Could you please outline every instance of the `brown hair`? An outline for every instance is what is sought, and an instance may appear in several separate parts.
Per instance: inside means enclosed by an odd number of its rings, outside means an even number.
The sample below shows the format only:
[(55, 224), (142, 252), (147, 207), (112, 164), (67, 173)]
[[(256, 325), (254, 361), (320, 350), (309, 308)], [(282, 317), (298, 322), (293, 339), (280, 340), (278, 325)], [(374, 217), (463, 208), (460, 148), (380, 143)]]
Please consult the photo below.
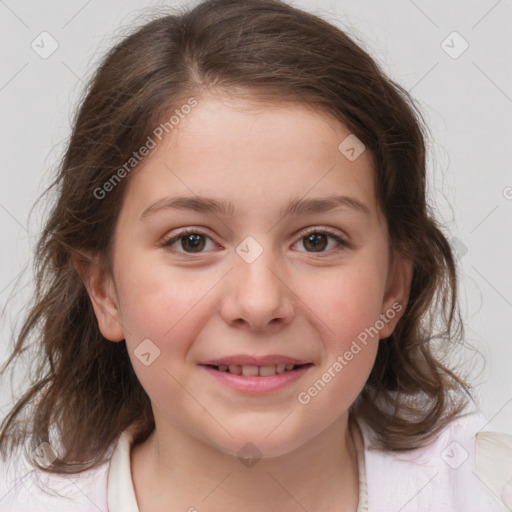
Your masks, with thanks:
[(375, 160), (375, 182), (379, 203), (387, 219), (392, 247), (413, 261), (413, 274), (408, 304), (391, 337), (380, 342), (375, 365), (351, 411), (361, 416), (376, 433), (382, 450), (409, 450), (426, 444), (450, 421), (461, 414), (470, 397), (469, 385), (441, 361), (461, 341), (463, 329), (457, 304), (457, 275), (451, 248), (432, 215), (426, 199), (425, 127), (420, 113), (406, 90), (386, 77), (374, 60), (343, 31), (318, 17), (276, 0), (209, 0), (184, 13), (160, 16), (125, 38), (107, 54), (93, 78), (78, 111), (65, 156), (50, 189), (55, 188), (58, 196), (38, 243), (35, 263), (36, 287), (32, 304), (2, 372), (27, 349), (30, 335), (35, 335), (38, 365), (31, 384), (2, 422), (0, 445), (3, 455), (30, 438), (32, 449), (49, 439), (55, 428), (63, 450), (47, 471), (75, 473), (102, 462), (109, 446), (130, 423), (139, 422), (137, 442), (145, 440), (155, 427), (149, 399), (132, 369), (125, 342), (111, 343), (101, 335), (87, 291), (71, 259), (77, 254), (99, 255), (111, 271), (111, 241), (129, 175), (115, 184), (106, 200), (98, 200), (95, 193), (118, 171), (154, 130), (188, 96), (200, 97), (211, 89), (240, 92), (269, 101), (296, 100), (337, 117), (365, 144)]

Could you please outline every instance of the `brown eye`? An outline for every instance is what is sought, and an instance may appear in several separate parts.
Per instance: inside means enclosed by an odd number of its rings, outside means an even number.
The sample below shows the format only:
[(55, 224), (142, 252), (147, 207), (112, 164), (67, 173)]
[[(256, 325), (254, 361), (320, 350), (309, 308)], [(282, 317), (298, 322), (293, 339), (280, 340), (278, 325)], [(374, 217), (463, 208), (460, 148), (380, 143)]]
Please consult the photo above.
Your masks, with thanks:
[(303, 238), (303, 243), (304, 247), (308, 249), (311, 248), (314, 252), (323, 251), (328, 244), (328, 238), (325, 234), (321, 233), (313, 233)]
[[(210, 237), (200, 232), (192, 230), (186, 230), (181, 232), (164, 242), (162, 246), (182, 254), (198, 254), (203, 252), (207, 243), (206, 241), (211, 239)], [(215, 245), (212, 240), (213, 247)]]
[(203, 235), (199, 234), (188, 234), (180, 237), (181, 241), (181, 247), (186, 251), (196, 252), (200, 252), (204, 247), (205, 243)]
[[(302, 242), (302, 246), (306, 249), (306, 252), (322, 254), (324, 253), (335, 252), (349, 246), (348, 242), (347, 242), (336, 233), (323, 229), (316, 228), (305, 233), (299, 241)], [(330, 239), (335, 241), (334, 247), (328, 248)]]

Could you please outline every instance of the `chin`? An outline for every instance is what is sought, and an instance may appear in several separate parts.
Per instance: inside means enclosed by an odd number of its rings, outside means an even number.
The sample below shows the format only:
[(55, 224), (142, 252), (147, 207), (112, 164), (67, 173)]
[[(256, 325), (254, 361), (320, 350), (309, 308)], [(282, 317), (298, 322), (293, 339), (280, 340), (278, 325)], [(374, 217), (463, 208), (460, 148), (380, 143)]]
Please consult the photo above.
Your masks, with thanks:
[(239, 458), (273, 458), (283, 456), (297, 449), (315, 435), (313, 434), (309, 437), (302, 433), (285, 428), (278, 422), (267, 427), (262, 421), (258, 425), (252, 424), (245, 427), (239, 425), (238, 430), (228, 429), (232, 437), (226, 435), (223, 440), (218, 440), (212, 443), (212, 439), (210, 442), (215, 448), (231, 456)]

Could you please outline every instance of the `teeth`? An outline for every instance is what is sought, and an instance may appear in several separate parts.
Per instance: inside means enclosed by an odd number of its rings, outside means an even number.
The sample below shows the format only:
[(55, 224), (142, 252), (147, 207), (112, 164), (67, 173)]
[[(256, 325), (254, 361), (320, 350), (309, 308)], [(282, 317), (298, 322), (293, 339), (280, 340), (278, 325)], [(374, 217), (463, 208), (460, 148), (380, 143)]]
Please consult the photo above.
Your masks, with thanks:
[(242, 375), (247, 376), (257, 376), (258, 374), (258, 366), (248, 366), (244, 365), (243, 367), (242, 365)]
[(285, 364), (279, 364), (277, 365), (276, 366), (276, 373), (278, 373), (279, 374), (284, 372), (286, 368), (287, 365)]
[(293, 370), (295, 364), (281, 364), (264, 366), (244, 365), (228, 365), (220, 364), (217, 368), (219, 371), (226, 372), (238, 375), (249, 376), (271, 376)]
[(234, 374), (241, 375), (242, 371), (242, 367), (239, 365), (229, 365), (229, 372)]
[(263, 366), (259, 368), (259, 375), (262, 376), (271, 376), (276, 374), (276, 366), (274, 365), (270, 366)]

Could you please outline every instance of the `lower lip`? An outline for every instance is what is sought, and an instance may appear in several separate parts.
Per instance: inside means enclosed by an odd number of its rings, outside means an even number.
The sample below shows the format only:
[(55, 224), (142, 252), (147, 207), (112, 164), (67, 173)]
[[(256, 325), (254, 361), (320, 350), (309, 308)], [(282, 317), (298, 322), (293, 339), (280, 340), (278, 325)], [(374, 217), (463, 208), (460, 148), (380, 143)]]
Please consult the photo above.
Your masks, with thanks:
[(232, 389), (248, 394), (252, 394), (256, 395), (269, 393), (280, 390), (288, 386), (302, 378), (305, 374), (313, 365), (307, 365), (291, 371), (286, 371), (282, 373), (271, 376), (243, 376), (217, 370), (209, 366), (201, 365), (211, 376), (224, 385)]

